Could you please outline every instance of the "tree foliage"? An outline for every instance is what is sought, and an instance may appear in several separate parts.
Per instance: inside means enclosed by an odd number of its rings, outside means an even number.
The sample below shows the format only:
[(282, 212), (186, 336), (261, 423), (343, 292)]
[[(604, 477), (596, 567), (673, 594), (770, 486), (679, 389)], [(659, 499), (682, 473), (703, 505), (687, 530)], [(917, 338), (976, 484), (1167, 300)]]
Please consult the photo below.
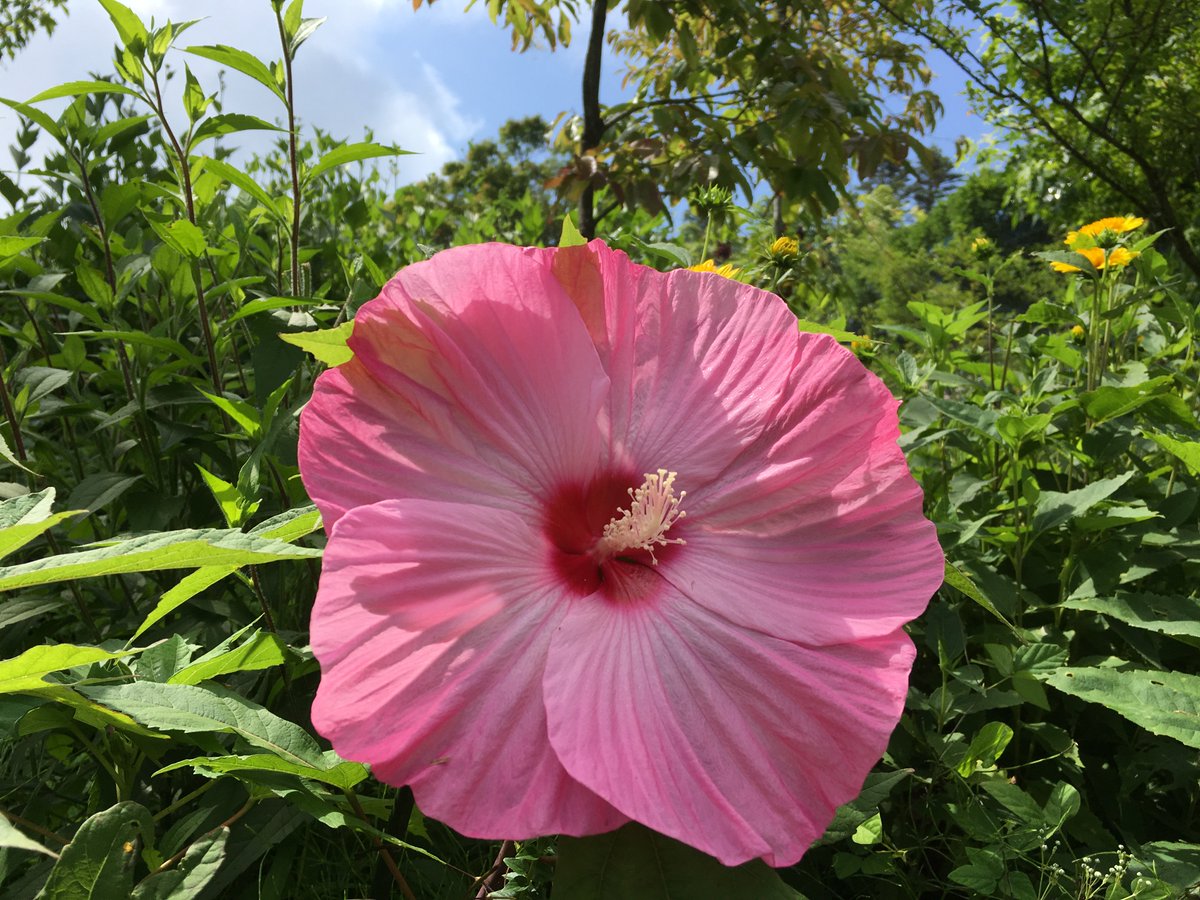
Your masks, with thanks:
[(60, 10), (65, 12), (67, 0), (6, 0), (0, 7), (0, 58), (6, 55), (12, 59), (40, 29), (52, 33), (56, 24), (55, 12)]
[(1062, 0), (1019, 0), (1015, 3), (992, 0), (880, 0), (896, 20), (950, 55), (973, 79), (975, 101), (989, 121), (1013, 131), (1016, 150), (1054, 198), (1079, 181), (1096, 187), (1085, 199), (1147, 214), (1156, 227), (1170, 229), (1168, 240), (1193, 274), (1200, 276), (1200, 133), (1194, 124), (1200, 115), (1200, 21), (1193, 4), (1154, 0), (1092, 0), (1084, 4)]

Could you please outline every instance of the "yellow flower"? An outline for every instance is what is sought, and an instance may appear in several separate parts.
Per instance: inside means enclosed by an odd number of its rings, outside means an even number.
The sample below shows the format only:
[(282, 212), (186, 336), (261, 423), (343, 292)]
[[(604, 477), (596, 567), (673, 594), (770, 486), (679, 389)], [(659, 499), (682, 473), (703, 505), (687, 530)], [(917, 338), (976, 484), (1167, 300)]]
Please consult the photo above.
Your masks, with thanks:
[(1072, 249), (1106, 243), (1111, 245), (1119, 235), (1138, 229), (1145, 223), (1145, 218), (1133, 216), (1120, 216), (1103, 218), (1083, 226), (1077, 231), (1069, 232), (1064, 242)]
[(978, 254), (990, 250), (992, 246), (992, 241), (986, 237), (981, 236), (974, 238), (971, 244), (971, 251)]
[(792, 258), (798, 256), (799, 252), (799, 241), (796, 237), (781, 236), (774, 241), (770, 247), (769, 254), (774, 257), (785, 258)]
[[(1124, 267), (1140, 254), (1119, 246), (1106, 253), (1101, 247), (1076, 247), (1075, 251), (1089, 260), (1095, 269), (1101, 270), (1107, 267)], [(1081, 268), (1067, 263), (1055, 261), (1050, 264), (1055, 271), (1063, 273), (1072, 273), (1083, 272)]]
[(1085, 330), (1082, 325), (1076, 324), (1070, 330), (1070, 332), (1075, 339), (1080, 340), (1085, 336)]
[(734, 279), (741, 270), (727, 263), (719, 267), (717, 267), (712, 259), (708, 259), (699, 264), (688, 267), (688, 270), (692, 271), (713, 273), (727, 278)]
[(863, 339), (865, 340), (853, 340), (851, 343), (851, 349), (856, 353), (871, 349), (872, 341)]

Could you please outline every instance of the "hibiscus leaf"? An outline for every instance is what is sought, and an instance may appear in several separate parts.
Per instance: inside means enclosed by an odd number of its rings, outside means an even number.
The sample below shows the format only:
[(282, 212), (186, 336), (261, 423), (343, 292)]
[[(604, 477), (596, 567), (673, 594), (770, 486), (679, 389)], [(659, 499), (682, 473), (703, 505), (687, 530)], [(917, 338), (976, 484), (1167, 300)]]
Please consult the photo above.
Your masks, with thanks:
[(165, 684), (142, 681), (119, 685), (95, 685), (80, 690), (90, 698), (111, 708), (125, 713), (141, 724), (162, 731), (189, 733), (233, 733), (255, 746), (296, 764), (323, 767), (323, 756), (314, 739), (299, 726), (242, 697), (224, 689), (180, 684)]
[(784, 883), (777, 873), (758, 859), (737, 867), (727, 867), (698, 850), (659, 834), (637, 823), (631, 823), (613, 832), (584, 838), (563, 837), (560, 841), (554, 884), (554, 894), (576, 900), (604, 900), (615, 896), (631, 900), (677, 898), (689, 900), (724, 900), (735, 897), (752, 897), (758, 900), (796, 900), (802, 896)]
[(1078, 668), (1066, 667), (1057, 669), (1045, 679), (1048, 683), (1062, 692), (1105, 706), (1152, 733), (1172, 737), (1190, 747), (1200, 748), (1200, 676), (1171, 671), (1139, 670), (1122, 671), (1108, 668)]

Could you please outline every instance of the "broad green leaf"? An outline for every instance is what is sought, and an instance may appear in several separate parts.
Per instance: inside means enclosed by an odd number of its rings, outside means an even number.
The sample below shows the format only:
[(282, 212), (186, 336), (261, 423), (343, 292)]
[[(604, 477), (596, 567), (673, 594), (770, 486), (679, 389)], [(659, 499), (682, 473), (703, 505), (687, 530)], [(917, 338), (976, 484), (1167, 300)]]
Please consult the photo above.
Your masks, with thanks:
[(180, 684), (160, 684), (142, 681), (119, 685), (95, 685), (80, 689), (89, 698), (128, 715), (143, 725), (157, 730), (190, 733), (234, 733), (253, 745), (291, 762), (321, 767), (323, 756), (315, 740), (300, 727), (233, 693), (215, 688)]
[(412, 152), (395, 147), (382, 145), (369, 142), (340, 145), (319, 159), (305, 175), (307, 181), (314, 180), (331, 169), (351, 163), (368, 159), (408, 154)]
[(185, 577), (176, 585), (163, 594), (155, 608), (148, 614), (130, 639), (130, 644), (147, 630), (175, 609), (204, 590), (238, 570), (239, 565), (210, 565), (203, 566)]
[(0, 235), (0, 261), (17, 255), (32, 247), (37, 245), (46, 239), (42, 237), (21, 237), (9, 235)]
[(1200, 599), (1177, 596), (1163, 596), (1150, 593), (1124, 593), (1110, 598), (1089, 597), (1085, 598), (1068, 598), (1059, 605), (1068, 608), (1102, 614), (1139, 628), (1170, 636), (1200, 638)]
[(869, 774), (863, 788), (858, 797), (837, 809), (833, 819), (827, 827), (825, 833), (814, 843), (813, 847), (837, 842), (853, 835), (861, 824), (871, 817), (896, 786), (913, 774), (913, 769), (903, 769), (895, 771)]
[(199, 529), (151, 534), (92, 549), (47, 557), (19, 565), (0, 568), (0, 591), (59, 582), (79, 578), (135, 572), (216, 566), (260, 564), (289, 559), (320, 557), (320, 551), (287, 544), (280, 541), (231, 530)]
[(282, 333), (278, 336), (286, 342), (298, 347), (312, 355), (319, 361), (329, 366), (340, 366), (353, 358), (353, 352), (346, 344), (354, 329), (352, 320), (333, 328), (315, 331), (291, 333)]
[(183, 859), (174, 867), (166, 871), (152, 874), (139, 883), (132, 893), (131, 900), (197, 900), (205, 893), (205, 889), (216, 876), (225, 858), (225, 850), (230, 831), (228, 827), (222, 826), (198, 839), (189, 848)]
[(867, 846), (877, 844), (882, 840), (883, 832), (882, 819), (880, 813), (876, 813), (860, 824), (851, 837), (852, 841), (856, 844)]
[(194, 685), (206, 680), (234, 672), (259, 670), (282, 664), (285, 658), (284, 645), (276, 634), (258, 632), (238, 647), (212, 658), (199, 661), (177, 672), (168, 679), (168, 683)]
[(97, 338), (122, 342), (150, 347), (157, 350), (165, 351), (190, 365), (197, 366), (203, 365), (203, 361), (178, 341), (170, 338), (138, 331), (77, 331), (69, 333), (84, 338)]
[(283, 296), (259, 297), (244, 303), (235, 313), (226, 320), (225, 324), (230, 324), (246, 317), (267, 311), (289, 307), (316, 306), (328, 303), (325, 299)]
[(132, 663), (131, 667), (137, 678), (160, 683), (166, 683), (171, 676), (190, 663), (194, 652), (194, 647), (182, 635), (174, 634), (168, 639), (148, 648)]
[(1190, 473), (1194, 476), (1200, 476), (1200, 442), (1179, 440), (1163, 434), (1149, 434), (1148, 436), (1166, 451), (1182, 461)]
[(31, 598), (19, 600), (10, 600), (0, 604), (0, 630), (62, 607), (63, 601), (56, 598)]
[(574, 223), (570, 214), (564, 216), (561, 234), (558, 246), (561, 248), (586, 245), (587, 241), (578, 230)]
[(0, 848), (13, 848), (41, 853), (56, 858), (58, 854), (27, 836), (0, 813)]
[(131, 487), (142, 479), (141, 475), (125, 475), (114, 472), (103, 472), (89, 476), (74, 487), (66, 502), (67, 506), (80, 512), (94, 512), (100, 510), (123, 494)]
[(50, 673), (93, 663), (123, 657), (139, 651), (131, 650), (112, 652), (96, 647), (80, 646), (69, 644), (34, 646), (13, 658), (0, 661), (0, 694), (34, 690), (51, 685), (43, 677)]
[(55, 86), (29, 99), (27, 103), (32, 104), (52, 99), (82, 95), (110, 93), (117, 93), (126, 95), (139, 96), (138, 92), (124, 85), (106, 81), (72, 81)]
[(55, 488), (47, 488), (42, 491), (24, 495), (0, 502), (0, 559), (24, 546), (54, 525), (68, 518), (79, 514), (80, 510), (66, 511), (55, 514), (51, 512), (55, 494)]
[(560, 839), (554, 882), (554, 895), (572, 900), (648, 900), (652, 898), (677, 898), (689, 900), (729, 900), (733, 898), (754, 898), (758, 900), (796, 900), (800, 896), (784, 883), (774, 871), (759, 860), (735, 867), (727, 867), (697, 850), (655, 832), (637, 823), (631, 823), (613, 832), (584, 838), (564, 837)]
[(270, 90), (286, 105), (287, 99), (268, 67), (255, 56), (239, 49), (224, 45), (212, 45), (210, 46), (192, 46), (185, 48), (185, 52), (212, 60), (222, 65), (227, 66), (252, 78)]
[(1056, 670), (1046, 678), (1047, 683), (1063, 692), (1109, 708), (1152, 733), (1171, 737), (1190, 747), (1200, 749), (1200, 676), (1171, 671), (1133, 670), (1124, 671), (1108, 668), (1065, 667)]
[(49, 135), (61, 144), (65, 140), (61, 129), (56, 121), (44, 111), (12, 99), (0, 97), (0, 102), (16, 111), (26, 118), (34, 122)]
[(63, 850), (37, 900), (130, 900), (138, 834), (153, 838), (153, 822), (147, 809), (136, 802), (123, 801), (108, 809), (93, 815), (82, 824), (72, 840)]
[(947, 876), (951, 881), (965, 886), (983, 896), (992, 896), (1006, 870), (1003, 858), (995, 851), (989, 848), (965, 847), (969, 863), (952, 870)]
[(1136, 385), (1119, 387), (1108, 385), (1102, 386), (1094, 391), (1080, 394), (1080, 404), (1089, 418), (1097, 424), (1126, 414), (1146, 404), (1157, 396), (1170, 391), (1173, 381), (1172, 376), (1162, 376)]
[(29, 290), (14, 290), (0, 291), (0, 295), (9, 295), (22, 297), (42, 303), (47, 303), (64, 308), (76, 313), (98, 328), (103, 328), (106, 323), (103, 315), (91, 304), (78, 299), (50, 292)]
[(257, 437), (261, 430), (258, 411), (252, 406), (244, 401), (211, 394), (200, 389), (200, 393), (232, 419), (251, 437)]
[(84, 510), (71, 510), (54, 514), (48, 518), (34, 523), (23, 523), (7, 527), (0, 530), (0, 559), (14, 552), (27, 544), (55, 525), (67, 519), (82, 514)]
[(164, 226), (152, 220), (150, 222), (158, 236), (173, 249), (182, 255), (193, 259), (203, 256), (207, 247), (204, 235), (200, 228), (185, 219), (178, 219)]
[(1134, 472), (1130, 471), (1116, 477), (1095, 481), (1079, 489), (1065, 493), (1050, 491), (1043, 491), (1038, 498), (1032, 525), (1033, 533), (1038, 534), (1063, 524), (1087, 511), (1114, 493), (1132, 477)]
[(325, 783), (343, 790), (350, 789), (365, 779), (368, 774), (367, 767), (359, 763), (343, 761), (328, 767), (307, 765), (283, 759), (278, 756), (267, 754), (254, 754), (245, 756), (198, 757), (175, 762), (156, 771), (155, 775), (186, 767), (205, 770), (215, 774), (223, 774), (241, 772), (264, 772), (293, 775)]

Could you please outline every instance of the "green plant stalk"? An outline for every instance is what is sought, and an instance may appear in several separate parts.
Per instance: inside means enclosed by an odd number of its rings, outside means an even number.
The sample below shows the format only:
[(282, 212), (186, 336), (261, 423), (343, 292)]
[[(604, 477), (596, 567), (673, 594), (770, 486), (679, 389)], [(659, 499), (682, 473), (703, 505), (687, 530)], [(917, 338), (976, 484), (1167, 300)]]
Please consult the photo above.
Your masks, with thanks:
[[(165, 114), (157, 71), (151, 71), (151, 81), (154, 92), (154, 101), (152, 106), (175, 153), (188, 221), (195, 227), (196, 219), (189, 160), (186, 153), (178, 141)], [(191, 259), (190, 270), (196, 296), (200, 326), (208, 360), (211, 382), (217, 395), (223, 395), (223, 386), (217, 359), (203, 284), (203, 278), (198, 260)], [(232, 429), (228, 419), (222, 411), (222, 416), (226, 431)]]
[(275, 14), (282, 48), (285, 79), (286, 104), (288, 120), (289, 162), (293, 199), (292, 223), (289, 236), (290, 246), (290, 255), (291, 295), (298, 295), (300, 282), (300, 266), (298, 257), (301, 216), (301, 192), (299, 178), (297, 149), (292, 62), (292, 52), (288, 45), (288, 40), (282, 14), (282, 6), (275, 6)]

